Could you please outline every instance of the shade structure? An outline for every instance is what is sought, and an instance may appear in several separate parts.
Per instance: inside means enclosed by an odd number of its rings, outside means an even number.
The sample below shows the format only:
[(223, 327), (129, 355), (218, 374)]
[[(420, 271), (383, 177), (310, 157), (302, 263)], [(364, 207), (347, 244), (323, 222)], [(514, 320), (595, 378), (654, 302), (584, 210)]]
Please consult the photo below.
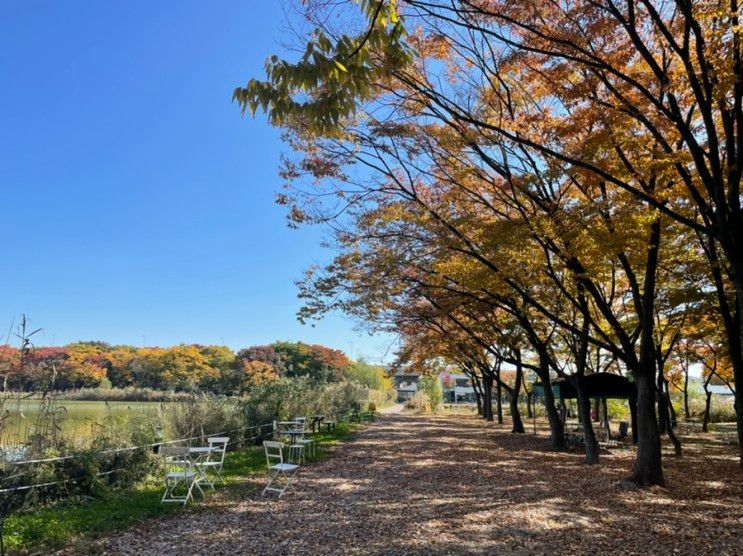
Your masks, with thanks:
[[(637, 396), (637, 389), (635, 383), (623, 376), (611, 373), (596, 373), (583, 377), (584, 390), (589, 398), (608, 399), (627, 399), (634, 400)], [(577, 393), (573, 384), (565, 379), (560, 379), (551, 382), (554, 398), (565, 399), (577, 399)], [(544, 386), (540, 381), (533, 385), (533, 394), (538, 397), (544, 397)]]

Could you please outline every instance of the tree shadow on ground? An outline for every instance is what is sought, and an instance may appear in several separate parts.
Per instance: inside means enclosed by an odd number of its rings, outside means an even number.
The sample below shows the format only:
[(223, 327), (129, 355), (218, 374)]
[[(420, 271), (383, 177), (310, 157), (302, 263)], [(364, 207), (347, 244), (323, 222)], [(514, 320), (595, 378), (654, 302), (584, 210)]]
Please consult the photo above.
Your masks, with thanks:
[(175, 516), (102, 541), (103, 550), (119, 553), (169, 553), (181, 548), (197, 554), (406, 554), (591, 552), (634, 553), (660, 552), (733, 554), (743, 552), (743, 489), (733, 449), (713, 443), (688, 444), (684, 458), (665, 458), (667, 487), (633, 491), (622, 489), (620, 483), (632, 468), (633, 450), (618, 450), (603, 454), (601, 466), (583, 465), (581, 454), (551, 451), (545, 438), (514, 435), (472, 417), (431, 417), (388, 415), (358, 433), (354, 441), (340, 446), (333, 457), (301, 470), (294, 491), (280, 500), (259, 497), (259, 481), (251, 481), (246, 491), (251, 498), (213, 510)]

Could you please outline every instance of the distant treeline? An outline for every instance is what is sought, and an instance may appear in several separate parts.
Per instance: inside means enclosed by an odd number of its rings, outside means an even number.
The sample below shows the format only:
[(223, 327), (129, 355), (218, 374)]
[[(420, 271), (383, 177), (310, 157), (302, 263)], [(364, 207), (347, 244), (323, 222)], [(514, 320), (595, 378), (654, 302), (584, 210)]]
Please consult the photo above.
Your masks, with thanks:
[(44, 347), (21, 349), (8, 345), (0, 346), (0, 378), (3, 390), (26, 391), (63, 390), (85, 388), (126, 388), (133, 387), (175, 391), (207, 391), (226, 394), (240, 394), (263, 382), (285, 377), (305, 376), (317, 382), (333, 382), (351, 378), (372, 388), (386, 385), (383, 368), (368, 365), (362, 361), (354, 364), (342, 351), (319, 345), (280, 341), (267, 345), (252, 346), (235, 352), (227, 346), (189, 344), (164, 348), (154, 347), (113, 346), (103, 342), (91, 341), (75, 343), (60, 347)]

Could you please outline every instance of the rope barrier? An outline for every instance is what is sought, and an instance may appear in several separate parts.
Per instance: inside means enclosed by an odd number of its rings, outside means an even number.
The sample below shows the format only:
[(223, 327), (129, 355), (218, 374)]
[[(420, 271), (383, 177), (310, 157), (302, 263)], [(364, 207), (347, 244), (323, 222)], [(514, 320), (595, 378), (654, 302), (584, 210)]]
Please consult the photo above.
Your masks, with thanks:
[[(242, 427), (226, 431), (222, 431), (207, 435), (200, 435), (167, 441), (162, 441), (144, 445), (120, 448), (96, 452), (95, 455), (113, 454), (122, 452), (153, 448), (159, 446), (167, 445), (195, 440), (208, 436), (215, 436), (229, 434), (233, 432), (254, 429), (261, 429), (267, 426), (273, 426), (272, 423), (258, 425), (253, 425), (246, 427)], [(10, 465), (17, 466), (67, 460), (85, 457), (87, 454), (82, 453), (80, 454), (74, 454), (50, 458), (27, 460), (16, 462), (8, 462)]]
[[(94, 477), (98, 477), (110, 475), (119, 471), (125, 470), (125, 468), (117, 469), (98, 473), (94, 475), (49, 482), (43, 483), (37, 483), (29, 485), (0, 489), (0, 494), (33, 489), (80, 481)], [(162, 442), (153, 443), (139, 446), (104, 451), (95, 453), (96, 456), (140, 449), (150, 449), (155, 447), (203, 438), (203, 435)], [(210, 434), (205, 436), (216, 436), (228, 434), (238, 431), (245, 431), (253, 429), (257, 429), (259, 434), (245, 440), (250, 441), (263, 437), (262, 430), (265, 427), (270, 427), (273, 431), (273, 423), (267, 423), (265, 424), (248, 426)], [(14, 462), (13, 465), (20, 465), (40, 463), (46, 463), (56, 461), (62, 461), (84, 456), (86, 454), (73, 454), (73, 455), (51, 458)], [(239, 439), (228, 443), (227, 446), (240, 443), (245, 441)], [(17, 474), (9, 477), (2, 478), (3, 481), (23, 475)]]
[[(259, 425), (253, 425), (207, 435), (202, 435), (168, 441), (104, 451), (95, 453), (98, 456), (105, 454), (116, 453), (141, 449), (150, 449), (155, 447), (203, 438), (205, 436), (216, 436), (228, 434), (237, 431), (244, 431), (257, 428), (259, 435), (242, 440), (235, 440), (227, 444), (227, 446), (244, 442), (249, 442), (263, 437), (262, 429), (265, 427), (271, 427), (272, 432), (274, 429), (274, 423), (267, 423)], [(0, 489), (0, 494), (46, 487), (80, 481), (94, 477), (98, 477), (110, 475), (117, 472), (126, 470), (124, 468), (116, 469), (98, 473), (92, 476), (88, 476), (76, 478), (65, 479), (57, 481)], [(18, 466), (23, 465), (67, 460), (85, 456), (87, 454), (73, 454), (71, 455), (51, 458), (13, 462), (12, 464)], [(351, 415), (351, 413), (339, 415), (339, 422), (344, 422)], [(20, 473), (9, 477), (0, 478), (0, 480), (6, 480), (21, 476)]]

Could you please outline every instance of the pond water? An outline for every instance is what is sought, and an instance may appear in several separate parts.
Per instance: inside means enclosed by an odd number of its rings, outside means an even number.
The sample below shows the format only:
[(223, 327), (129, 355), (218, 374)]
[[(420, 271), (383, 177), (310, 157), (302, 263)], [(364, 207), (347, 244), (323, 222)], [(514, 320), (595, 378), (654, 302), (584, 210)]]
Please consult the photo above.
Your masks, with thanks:
[[(150, 416), (154, 419), (159, 419), (159, 413), (165, 404), (163, 402), (85, 401), (55, 400), (54, 405), (62, 435), (68, 439), (83, 443), (97, 436), (110, 416)], [(29, 437), (36, 429), (42, 401), (38, 398), (0, 399), (0, 446), (7, 447), (25, 444)]]

